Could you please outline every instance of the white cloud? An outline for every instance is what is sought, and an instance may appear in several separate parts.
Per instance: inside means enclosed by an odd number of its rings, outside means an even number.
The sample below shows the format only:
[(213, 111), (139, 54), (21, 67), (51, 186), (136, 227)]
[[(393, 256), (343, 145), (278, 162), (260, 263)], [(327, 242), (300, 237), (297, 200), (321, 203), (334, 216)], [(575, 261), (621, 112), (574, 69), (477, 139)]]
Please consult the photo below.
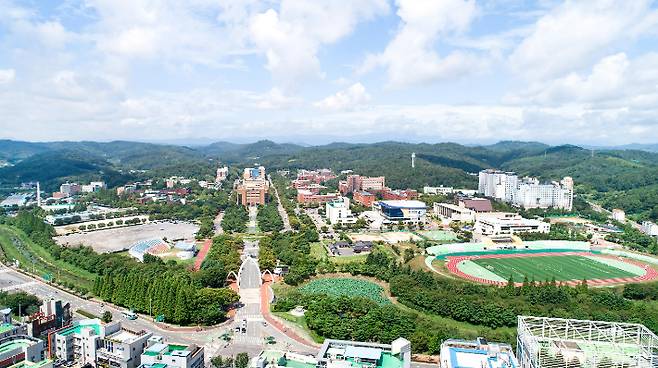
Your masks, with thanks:
[(360, 72), (367, 72), (379, 66), (386, 68), (390, 85), (401, 86), (430, 82), (439, 79), (452, 78), (475, 72), (485, 67), (482, 61), (474, 55), (461, 51), (455, 51), (442, 58), (435, 50), (435, 44), (441, 36), (466, 31), (477, 14), (476, 3), (471, 0), (451, 0), (435, 1), (413, 0), (397, 0), (398, 15), (401, 19), (401, 24), (397, 33), (382, 53), (368, 56), (361, 68)]
[(15, 78), (15, 74), (16, 74), (14, 69), (0, 69), (0, 85), (7, 84), (11, 83)]
[(334, 43), (351, 33), (358, 23), (388, 11), (388, 3), (384, 0), (362, 0), (345, 2), (328, 0), (312, 1), (282, 0), (279, 10), (271, 9), (256, 15), (250, 20), (250, 31), (252, 40), (259, 50), (266, 55), (268, 69), (276, 81), (289, 88), (294, 87), (302, 80), (309, 77), (323, 77), (317, 54), (320, 46)]
[(538, 104), (550, 106), (565, 104), (587, 104), (594, 107), (599, 107), (646, 108), (658, 103), (658, 53), (649, 53), (630, 60), (624, 52), (603, 57), (591, 68), (591, 72), (583, 73), (571, 73), (563, 77), (537, 82), (519, 94), (513, 94), (505, 98), (506, 102), (525, 104)]
[(366, 91), (365, 87), (360, 83), (355, 83), (347, 89), (340, 91), (333, 95), (329, 96), (322, 100), (314, 103), (314, 106), (328, 110), (349, 110), (357, 107), (370, 101), (371, 97)]
[(651, 2), (647, 0), (624, 1), (606, 0), (594, 1), (567, 1), (559, 5), (538, 20), (529, 35), (520, 42), (509, 58), (512, 68), (517, 72), (531, 79), (540, 80), (549, 77), (559, 76), (586, 66), (604, 54), (612, 46), (617, 43), (634, 39), (640, 34), (651, 30), (656, 24), (656, 11), (651, 9)]

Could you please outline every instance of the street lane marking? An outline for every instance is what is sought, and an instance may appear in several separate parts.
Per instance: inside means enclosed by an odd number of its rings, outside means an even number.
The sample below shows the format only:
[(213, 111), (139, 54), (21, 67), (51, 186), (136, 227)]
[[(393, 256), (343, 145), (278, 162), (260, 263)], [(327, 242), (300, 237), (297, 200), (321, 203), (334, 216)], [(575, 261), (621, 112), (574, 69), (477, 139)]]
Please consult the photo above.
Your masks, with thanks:
[(20, 289), (24, 287), (31, 286), (37, 284), (37, 282), (35, 281), (32, 281), (24, 283), (21, 284), (13, 285), (2, 288), (3, 291), (8, 291), (13, 290)]

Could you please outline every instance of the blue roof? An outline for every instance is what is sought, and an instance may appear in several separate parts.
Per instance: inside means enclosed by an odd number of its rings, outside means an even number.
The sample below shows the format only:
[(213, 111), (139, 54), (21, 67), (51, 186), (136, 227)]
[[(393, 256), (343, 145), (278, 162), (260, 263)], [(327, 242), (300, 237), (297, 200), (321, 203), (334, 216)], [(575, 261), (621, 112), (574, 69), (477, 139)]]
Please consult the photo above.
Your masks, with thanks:
[(165, 244), (163, 240), (161, 239), (151, 239), (147, 240), (144, 240), (134, 243), (130, 248), (131, 251), (139, 253), (144, 253), (149, 249), (160, 244)]

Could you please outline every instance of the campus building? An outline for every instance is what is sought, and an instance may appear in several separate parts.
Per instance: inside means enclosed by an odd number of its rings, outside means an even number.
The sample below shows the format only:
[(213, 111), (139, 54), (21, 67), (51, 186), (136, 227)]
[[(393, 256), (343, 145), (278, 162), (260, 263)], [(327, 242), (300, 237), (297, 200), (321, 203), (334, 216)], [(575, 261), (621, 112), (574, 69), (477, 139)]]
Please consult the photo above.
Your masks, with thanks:
[(326, 203), (336, 199), (340, 197), (339, 193), (316, 194), (308, 190), (298, 190), (297, 195), (297, 201), (301, 204), (307, 205), (310, 204), (315, 204)]
[(117, 324), (119, 329), (110, 333), (106, 330), (107, 335), (102, 339), (96, 353), (96, 367), (109, 368), (113, 367), (122, 368), (136, 368), (140, 365), (141, 359), (141, 355), (146, 347), (148, 338), (153, 334), (144, 330), (137, 332), (124, 328), (120, 328), (120, 324)]
[(29, 316), (24, 320), (28, 335), (34, 337), (46, 336), (47, 334), (71, 323), (72, 317), (71, 309), (69, 303), (64, 303), (60, 300), (51, 299), (49, 300), (44, 300), (42, 305), (40, 307), (39, 311)]
[(357, 219), (352, 213), (350, 209), (350, 203), (349, 198), (345, 197), (340, 197), (326, 203), (325, 210), (326, 216), (329, 221), (331, 225), (340, 224), (348, 224), (355, 223)]
[(25, 335), (13, 335), (0, 338), (0, 368), (53, 368), (53, 362), (47, 358), (45, 350), (45, 341)]
[(297, 174), (297, 180), (308, 180), (314, 183), (319, 184), (325, 181), (330, 180), (336, 178), (336, 175), (329, 169), (310, 170), (306, 170), (300, 169)]
[(222, 167), (221, 167), (216, 170), (216, 174), (215, 183), (218, 184), (222, 182), (227, 179), (229, 171), (228, 167), (226, 166)]
[(343, 195), (357, 191), (372, 191), (376, 192), (385, 190), (386, 189), (384, 176), (376, 177), (366, 177), (358, 175), (350, 175), (344, 180), (339, 182), (339, 190)]
[(441, 203), (435, 202), (433, 206), (433, 210), (436, 215), (443, 219), (451, 221), (466, 222), (470, 222), (475, 221), (475, 211), (472, 210), (465, 207), (449, 203)]
[(452, 194), (454, 191), (453, 187), (445, 187), (441, 186), (437, 187), (425, 186), (423, 188), (423, 194), (438, 195), (445, 195)]
[(384, 218), (390, 222), (417, 223), (421, 223), (425, 222), (426, 214), (426, 204), (423, 202), (415, 200), (395, 200), (391, 201), (378, 201), (373, 205)]
[(266, 177), (265, 168), (261, 166), (257, 168), (245, 168), (243, 172), (243, 178), (237, 186), (236, 190), (238, 203), (240, 203), (244, 206), (250, 206), (263, 205), (266, 203), (269, 187), (269, 183)]
[(440, 368), (478, 368), (482, 367), (497, 368), (518, 368), (519, 364), (515, 356), (511, 345), (502, 343), (497, 343), (489, 342), (485, 339), (480, 337), (475, 340), (468, 340), (448, 339), (443, 342), (440, 349)]
[(405, 190), (385, 190), (382, 195), (383, 200), (412, 200), (418, 198), (418, 191), (411, 189), (407, 189)]
[(641, 231), (647, 235), (652, 236), (658, 236), (658, 225), (652, 222), (648, 221), (643, 221), (641, 225)]
[(478, 193), (483, 196), (493, 198), (525, 208), (547, 208), (552, 207), (571, 211), (573, 204), (573, 179), (570, 177), (564, 177), (560, 182), (542, 183), (536, 178), (528, 177), (521, 179), (513, 172), (507, 172), (496, 170), (488, 169), (480, 172), (479, 177)]
[(625, 213), (626, 212), (621, 209), (616, 208), (612, 210), (612, 216), (613, 220), (620, 222), (622, 222), (622, 223), (626, 221), (626, 217)]
[(475, 228), (475, 232), (483, 235), (490, 236), (512, 235), (518, 233), (531, 232), (548, 233), (550, 230), (550, 225), (549, 223), (533, 219), (527, 219), (522, 217), (518, 214), (514, 213), (495, 212), (495, 213), (480, 214), (476, 216)]
[(376, 200), (376, 196), (373, 194), (369, 192), (365, 191), (357, 191), (353, 193), (353, 197), (354, 201), (366, 207), (370, 208)]
[(15, 335), (27, 335), (27, 327), (23, 324), (17, 325), (13, 324), (12, 319), (12, 311), (9, 307), (4, 309), (0, 310), (0, 339)]
[(193, 344), (191, 345), (173, 344), (163, 343), (163, 337), (154, 336), (148, 339), (148, 344), (141, 356), (141, 364), (138, 368), (200, 368), (204, 367), (204, 348)]
[(54, 354), (57, 359), (69, 362), (74, 361), (82, 365), (89, 364), (96, 365), (96, 351), (101, 345), (101, 341), (106, 335), (106, 326), (102, 324), (100, 320), (96, 319), (88, 319), (73, 322), (73, 324), (55, 332), (54, 341), (55, 349)]

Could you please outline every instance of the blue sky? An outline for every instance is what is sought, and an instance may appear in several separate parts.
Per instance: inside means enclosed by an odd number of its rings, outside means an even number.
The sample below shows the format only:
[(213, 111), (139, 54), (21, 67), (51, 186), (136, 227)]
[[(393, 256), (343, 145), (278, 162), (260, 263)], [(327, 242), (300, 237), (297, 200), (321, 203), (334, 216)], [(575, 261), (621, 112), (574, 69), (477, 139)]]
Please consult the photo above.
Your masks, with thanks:
[(189, 1), (117, 0), (0, 0), (0, 137), (27, 140), (104, 140), (121, 139), (149, 141), (194, 140), (252, 141), (258, 139), (311, 143), (388, 140), (473, 143), (518, 140), (601, 145), (658, 142), (658, 5), (652, 1), (587, 1), (349, 0), (193, 0)]

